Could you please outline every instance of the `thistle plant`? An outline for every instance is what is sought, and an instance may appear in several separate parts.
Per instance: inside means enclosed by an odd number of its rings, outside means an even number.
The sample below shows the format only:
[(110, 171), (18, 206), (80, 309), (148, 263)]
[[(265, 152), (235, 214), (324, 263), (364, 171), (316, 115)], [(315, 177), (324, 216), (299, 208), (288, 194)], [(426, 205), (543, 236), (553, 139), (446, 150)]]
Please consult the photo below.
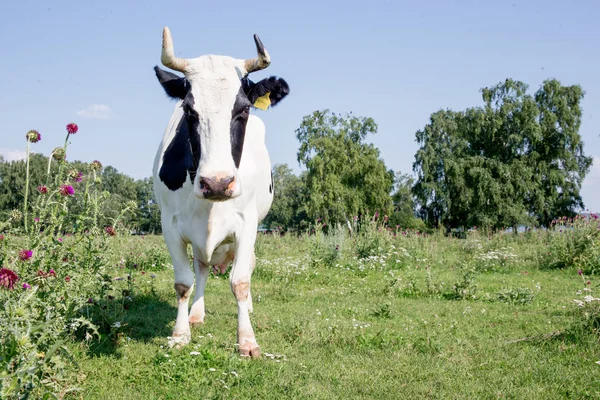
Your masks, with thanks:
[[(108, 264), (110, 236), (116, 233), (126, 214), (135, 212), (137, 205), (134, 201), (123, 206), (111, 221), (110, 229), (104, 235), (99, 227), (100, 218), (106, 219), (100, 206), (105, 198), (105, 193), (101, 192), (99, 175), (103, 165), (96, 159), (85, 167), (75, 169), (65, 160), (70, 136), (78, 133), (78, 126), (71, 122), (67, 127), (67, 136), (62, 147), (55, 148), (49, 157), (46, 177), (37, 177), (46, 182), (38, 186), (35, 198), (30, 192), (30, 145), (39, 141), (42, 137), (35, 129), (27, 132), (26, 177), (23, 206), (12, 211), (6, 221), (0, 221), (0, 305), (0, 361), (0, 398), (44, 398), (62, 393), (76, 382), (76, 367), (72, 362), (67, 339), (77, 337), (87, 341), (99, 336), (94, 299), (103, 298), (107, 292), (116, 293), (115, 285), (103, 270)], [(102, 313), (103, 321), (123, 312), (122, 308)], [(51, 169), (53, 161), (58, 163), (58, 169)], [(129, 293), (133, 292), (130, 281)]]
[(30, 130), (26, 135), (27, 142), (26, 159), (26, 179), (24, 199), (23, 209), (24, 221), (24, 225), (26, 232), (28, 229), (28, 206), (29, 184), (29, 178), (30, 144), (32, 143), (36, 143), (41, 140), (41, 135), (38, 131), (34, 130)]

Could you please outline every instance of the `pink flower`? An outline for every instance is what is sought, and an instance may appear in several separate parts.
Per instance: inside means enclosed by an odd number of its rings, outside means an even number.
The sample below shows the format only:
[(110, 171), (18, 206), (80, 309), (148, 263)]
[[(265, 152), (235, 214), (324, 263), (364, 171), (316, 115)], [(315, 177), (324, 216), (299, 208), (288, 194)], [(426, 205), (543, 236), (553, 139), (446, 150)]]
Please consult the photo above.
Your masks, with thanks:
[(0, 241), (3, 241), (4, 239), (4, 235), (0, 235)]
[(39, 186), (38, 185), (37, 191), (38, 189), (38, 192), (42, 194), (46, 194), (48, 193), (48, 189), (47, 186), (43, 185)]
[(27, 283), (23, 283), (23, 289), (29, 289), (32, 287)]
[(116, 231), (114, 227), (110, 226), (106, 226), (108, 227), (105, 227), (105, 232), (110, 236), (114, 236), (116, 235)]
[(1, 286), (7, 289), (12, 290), (14, 286), (14, 285), (19, 279), (19, 278), (15, 272), (9, 269), (5, 268), (1, 268), (0, 271), (0, 286)]
[(66, 276), (65, 279), (66, 282), (70, 282), (71, 279), (70, 276)]
[(68, 134), (74, 134), (78, 132), (78, 125), (74, 123), (69, 123), (66, 127)]
[(583, 274), (583, 271), (580, 269), (579, 268), (578, 273), (580, 276)]
[(33, 143), (36, 143), (41, 140), (41, 134), (36, 130), (31, 130), (26, 134), (26, 138), (29, 142)]
[(19, 258), (22, 262), (23, 261), (29, 260), (32, 256), (32, 250), (24, 250), (26, 249), (19, 251)]
[(59, 190), (62, 196), (70, 196), (74, 194), (74, 190), (72, 186), (64, 184), (62, 184)]

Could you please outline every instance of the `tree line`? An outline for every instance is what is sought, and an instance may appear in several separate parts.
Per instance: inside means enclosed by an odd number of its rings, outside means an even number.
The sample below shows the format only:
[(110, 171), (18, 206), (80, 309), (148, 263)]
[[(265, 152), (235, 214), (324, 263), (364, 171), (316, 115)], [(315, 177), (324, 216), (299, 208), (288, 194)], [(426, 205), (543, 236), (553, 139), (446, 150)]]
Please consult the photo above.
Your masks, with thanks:
[[(579, 133), (582, 115), (581, 106), (585, 91), (578, 85), (564, 86), (555, 79), (547, 80), (531, 95), (525, 82), (509, 79), (496, 85), (481, 89), (482, 105), (459, 111), (444, 109), (432, 113), (427, 124), (414, 135), (419, 145), (412, 168), (413, 175), (388, 169), (375, 146), (366, 142), (369, 137), (377, 133), (378, 125), (372, 118), (318, 110), (304, 117), (295, 133), (298, 141), (297, 162), (304, 170), (297, 176), (287, 164), (273, 165), (274, 197), (272, 208), (263, 222), (264, 228), (303, 231), (318, 219), (326, 224), (346, 223), (354, 218), (377, 213), (392, 227), (407, 229), (467, 229), (474, 226), (494, 230), (520, 226), (547, 226), (557, 217), (572, 216), (585, 207), (580, 194), (581, 185), (592, 164), (592, 158), (584, 154), (584, 144)], [(135, 201), (138, 205), (137, 212), (125, 222), (139, 232), (160, 233), (160, 213), (153, 194), (152, 178), (136, 180), (107, 165), (99, 176), (102, 187), (109, 195), (103, 206), (107, 216), (118, 213), (124, 203)], [(0, 157), (0, 213), (7, 215), (10, 211), (21, 207), (25, 182), (25, 161), (6, 162)], [(34, 153), (30, 160), (31, 179), (29, 192), (34, 194), (45, 173), (47, 157)], [(72, 169), (85, 171), (89, 164), (70, 162)]]

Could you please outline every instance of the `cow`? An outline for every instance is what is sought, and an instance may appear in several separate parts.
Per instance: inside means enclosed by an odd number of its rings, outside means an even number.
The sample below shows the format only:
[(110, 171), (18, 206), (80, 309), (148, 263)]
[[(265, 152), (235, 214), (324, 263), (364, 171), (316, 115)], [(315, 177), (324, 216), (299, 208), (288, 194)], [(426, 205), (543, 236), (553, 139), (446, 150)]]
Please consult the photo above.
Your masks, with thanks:
[[(257, 108), (264, 110), (276, 105), (290, 93), (286, 80), (273, 76), (254, 82), (249, 79), (249, 73), (267, 68), (272, 61), (258, 35), (254, 35), (257, 58), (241, 59), (218, 55), (206, 55), (188, 59), (175, 57), (172, 36), (168, 27), (164, 27), (161, 58), (163, 66), (183, 73), (183, 77), (155, 66), (155, 75), (167, 96), (177, 101), (157, 151), (153, 165), (154, 191), (160, 209), (163, 236), (172, 260), (174, 271), (174, 286), (178, 303), (177, 315), (169, 346), (184, 347), (190, 340), (190, 325), (205, 323), (204, 291), (211, 267), (222, 274), (232, 262), (229, 279), (232, 292), (237, 302), (238, 316), (237, 341), (239, 355), (245, 357), (260, 358), (260, 347), (256, 340), (249, 316), (253, 309), (250, 287), (255, 264), (254, 248), (258, 226), (271, 207), (274, 189), (270, 159), (265, 142), (265, 124), (250, 111)], [(193, 257), (193, 272), (190, 266), (187, 250), (191, 244)], [(193, 301), (188, 313), (188, 303), (195, 283), (195, 291)]]

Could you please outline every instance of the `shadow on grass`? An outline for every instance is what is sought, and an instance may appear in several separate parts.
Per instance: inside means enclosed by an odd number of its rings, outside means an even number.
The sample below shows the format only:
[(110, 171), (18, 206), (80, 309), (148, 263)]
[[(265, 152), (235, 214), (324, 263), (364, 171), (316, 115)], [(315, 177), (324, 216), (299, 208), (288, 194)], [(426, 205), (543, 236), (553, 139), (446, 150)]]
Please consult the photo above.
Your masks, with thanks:
[(96, 337), (90, 342), (88, 351), (91, 356), (111, 355), (120, 357), (119, 347), (130, 339), (139, 342), (148, 342), (156, 338), (166, 338), (172, 334), (172, 326), (176, 318), (177, 308), (172, 304), (163, 300), (158, 296), (150, 294), (142, 294), (134, 297), (123, 311), (119, 326), (108, 323), (106, 319), (100, 318), (104, 321), (94, 321), (99, 327), (100, 338)]

